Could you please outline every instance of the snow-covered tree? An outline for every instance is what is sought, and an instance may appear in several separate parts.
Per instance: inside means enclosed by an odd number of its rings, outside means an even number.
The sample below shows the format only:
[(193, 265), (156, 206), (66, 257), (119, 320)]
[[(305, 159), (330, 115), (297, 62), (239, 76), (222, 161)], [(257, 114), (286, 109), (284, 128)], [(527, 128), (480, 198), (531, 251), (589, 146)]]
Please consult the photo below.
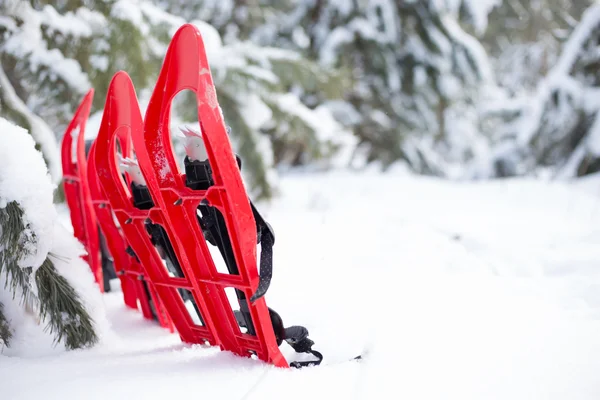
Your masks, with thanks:
[(567, 0), (512, 0), (502, 2), (499, 6), (493, 9), (489, 17), (489, 26), (481, 40), (493, 58), (493, 65), (499, 84), (512, 95), (518, 95), (533, 91), (539, 82), (556, 62), (560, 54), (561, 47), (581, 18), (582, 13), (594, 0), (582, 0), (575, 2)]
[[(480, 131), (478, 115), (474, 110), (487, 86), (494, 86), (494, 79), (485, 51), (476, 38), (465, 31), (463, 24), (479, 35), (485, 30), (488, 14), (497, 2), (456, 0), (396, 1), (389, 0), (361, 1), (340, 0), (328, 2), (311, 0), (305, 1), (269, 2), (280, 6), (281, 13), (266, 16), (267, 24), (256, 29), (251, 37), (259, 43), (298, 49), (327, 67), (340, 71), (350, 78), (351, 86), (343, 92), (343, 101), (328, 102), (321, 96), (319, 88), (303, 94), (303, 100), (308, 106), (324, 103), (334, 111), (337, 118), (354, 131), (360, 140), (362, 151), (367, 161), (376, 160), (388, 165), (400, 159), (406, 160), (415, 171), (447, 175), (449, 171), (446, 164), (468, 160), (473, 157), (473, 146), (463, 144), (476, 141)], [(457, 127), (454, 122), (461, 120), (463, 125)]]
[(7, 0), (0, 3), (0, 92), (2, 100), (0, 114), (28, 129), (41, 147), (55, 182), (60, 179), (60, 164), (57, 142), (69, 121), (75, 108), (87, 90), (93, 85), (96, 90), (95, 107), (102, 105), (110, 77), (119, 67), (131, 70), (135, 82), (143, 86), (148, 83), (151, 70), (144, 64), (150, 60), (143, 50), (144, 43), (149, 40), (128, 19), (127, 9), (119, 2), (104, 0), (87, 1), (80, 5), (76, 2), (27, 1)]
[(191, 2), (186, 0), (154, 0), (154, 3), (166, 11), (172, 14), (181, 16), (187, 20), (200, 20), (208, 23), (216, 29), (223, 38), (225, 43), (230, 43), (233, 41), (246, 40), (254, 28), (265, 23), (265, 15), (268, 15), (272, 9), (271, 5), (261, 1), (233, 0), (200, 0)]
[(600, 122), (599, 118), (600, 102), (600, 77), (599, 73), (600, 59), (600, 4), (596, 3), (587, 9), (564, 45), (556, 62), (545, 77), (540, 81), (533, 95), (525, 95), (516, 97), (501, 107), (497, 111), (511, 116), (500, 134), (504, 142), (503, 150), (496, 155), (496, 161), (508, 175), (528, 173), (545, 168), (551, 168), (558, 176), (568, 177), (579, 176), (600, 170)]
[[(351, 145), (352, 139), (350, 133), (346, 131), (335, 121), (331, 112), (323, 107), (312, 109), (303, 104), (294, 89), (301, 91), (321, 84), (326, 85), (329, 77), (325, 72), (321, 72), (316, 64), (304, 59), (298, 52), (271, 47), (257, 45), (249, 41), (240, 41), (225, 45), (215, 28), (201, 21), (191, 21), (200, 28), (207, 50), (219, 101), (227, 124), (230, 128), (235, 151), (239, 153), (243, 160), (245, 174), (251, 183), (253, 198), (271, 198), (275, 180), (273, 169), (283, 164), (294, 164), (301, 157), (314, 161), (329, 160), (340, 147)], [(175, 103), (180, 115), (176, 123), (194, 122), (197, 118), (194, 100), (189, 97), (184, 97)]]
[[(224, 26), (234, 27), (241, 11), (225, 7), (228, 3), (204, 2), (206, 8), (196, 8), (181, 2), (165, 2), (146, 0), (90, 0), (83, 2), (54, 2), (39, 0), (21, 1), (9, 0), (0, 4), (0, 57), (2, 68), (0, 72), (1, 115), (28, 128), (41, 146), (55, 179), (59, 179), (59, 162), (56, 143), (85, 92), (92, 86), (95, 90), (93, 113), (101, 112), (110, 80), (115, 72), (122, 69), (129, 73), (143, 103), (153, 86), (168, 44), (175, 30), (184, 23), (196, 21), (205, 33), (211, 66), (227, 123), (232, 127), (232, 138), (238, 143), (236, 150), (244, 160), (244, 171), (256, 196), (266, 198), (272, 195), (274, 163), (292, 157), (279, 148), (290, 148), (312, 159), (323, 158), (338, 146), (335, 139), (340, 130), (326, 109), (314, 110), (304, 107), (298, 100), (293, 89), (324, 85), (328, 80), (328, 75), (320, 71), (317, 65), (290, 51), (260, 47), (247, 41), (233, 40), (225, 44), (219, 33), (200, 18), (209, 18)], [(189, 120), (189, 108), (176, 107), (176, 120)], [(185, 17), (172, 14), (169, 10), (185, 13)]]
[(95, 285), (92, 274), (87, 265), (80, 257), (82, 249), (79, 243), (60, 223), (53, 202), (53, 191), (55, 187), (50, 181), (45, 163), (32, 138), (25, 130), (12, 124), (4, 118), (0, 118), (0, 131), (2, 135), (2, 145), (0, 149), (0, 342), (4, 348), (11, 348), (13, 337), (18, 337), (21, 346), (28, 345), (27, 321), (33, 321), (33, 325), (45, 326), (46, 335), (53, 337), (54, 344), (62, 343), (67, 349), (89, 347), (98, 342), (105, 323), (99, 289)]

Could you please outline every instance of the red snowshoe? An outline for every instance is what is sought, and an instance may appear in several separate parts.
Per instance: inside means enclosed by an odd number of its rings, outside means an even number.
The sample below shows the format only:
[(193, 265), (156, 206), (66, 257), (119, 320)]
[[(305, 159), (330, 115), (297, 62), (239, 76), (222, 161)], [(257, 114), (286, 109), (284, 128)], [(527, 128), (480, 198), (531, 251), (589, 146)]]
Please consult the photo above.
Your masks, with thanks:
[[(82, 214), (97, 215), (124, 289), (125, 303), (132, 307), (135, 292), (139, 298), (146, 289), (148, 304), (155, 306), (154, 313), (165, 327), (172, 322), (183, 342), (210, 344), (242, 356), (251, 356), (280, 367), (318, 365), (324, 357), (314, 350), (306, 328), (298, 326), (284, 327), (281, 317), (266, 305), (264, 296), (270, 284), (272, 272), (272, 251), (275, 237), (273, 231), (248, 198), (241, 176), (241, 159), (234, 154), (223, 120), (200, 32), (194, 25), (186, 24), (177, 31), (170, 44), (143, 121), (134, 88), (128, 75), (123, 70), (114, 76), (109, 88), (101, 128), (90, 152), (89, 180), (92, 187), (94, 207), (83, 208), (85, 202), (72, 206)], [(171, 144), (170, 125), (171, 102), (178, 93), (186, 89), (195, 92), (200, 124), (197, 136), (205, 150), (205, 158), (190, 151), (183, 161), (184, 171), (180, 170)], [(278, 348), (285, 340), (296, 352), (313, 354), (316, 360), (288, 363)], [(208, 246), (217, 247), (229, 273), (218, 272)], [(261, 244), (260, 273), (257, 264), (257, 244)], [(230, 300), (225, 289), (233, 290), (235, 297)], [(129, 276), (139, 278), (136, 285)], [(75, 218), (86, 218), (76, 213)]]
[(86, 122), (90, 112), (94, 92), (91, 88), (84, 98), (64, 134), (61, 145), (61, 152), (65, 198), (70, 211), (71, 221), (75, 236), (83, 245), (87, 253), (83, 258), (89, 265), (101, 291), (105, 292), (105, 287), (97, 226), (95, 216), (92, 205), (90, 191), (87, 182), (87, 165), (84, 136)]
[[(125, 304), (131, 308), (138, 309), (138, 303), (145, 318), (158, 319), (162, 326), (173, 330), (172, 324), (166, 315), (156, 295), (153, 287), (144, 282), (142, 269), (138, 262), (126, 252), (127, 246), (125, 239), (115, 223), (110, 207), (98, 182), (95, 164), (87, 161), (93, 160), (94, 142), (87, 149), (84, 139), (84, 130), (90, 111), (94, 93), (93, 88), (85, 96), (66, 131), (62, 141), (62, 159), (65, 197), (69, 208), (75, 236), (83, 245), (87, 254), (83, 257), (90, 267), (101, 292), (110, 292), (110, 279), (119, 276)], [(120, 143), (125, 152), (131, 151), (131, 138), (122, 136)], [(102, 129), (108, 129), (104, 120)]]
[[(125, 303), (130, 308), (137, 309), (139, 304), (144, 317), (148, 319), (156, 319), (163, 326), (173, 331), (172, 322), (165, 311), (153, 285), (149, 282), (137, 257), (128, 243), (121, 228), (117, 226), (116, 219), (109, 201), (100, 182), (99, 175), (95, 161), (96, 141), (90, 148), (89, 156), (88, 181), (90, 186), (95, 212), (103, 234), (106, 238), (106, 243), (110, 254), (113, 258), (115, 271), (120, 280)], [(121, 131), (117, 139), (118, 146), (114, 146), (113, 153), (101, 155), (101, 157), (114, 157), (118, 155), (126, 159), (132, 157), (131, 139), (127, 131)], [(110, 128), (111, 114), (109, 108), (104, 113), (98, 137), (102, 138), (110, 134)], [(116, 94), (112, 82), (107, 94), (110, 96)], [(127, 182), (131, 182), (130, 174), (124, 173), (123, 178)], [(101, 169), (100, 173), (107, 173)], [(116, 96), (117, 102), (120, 96)], [(117, 147), (121, 151), (117, 153)]]

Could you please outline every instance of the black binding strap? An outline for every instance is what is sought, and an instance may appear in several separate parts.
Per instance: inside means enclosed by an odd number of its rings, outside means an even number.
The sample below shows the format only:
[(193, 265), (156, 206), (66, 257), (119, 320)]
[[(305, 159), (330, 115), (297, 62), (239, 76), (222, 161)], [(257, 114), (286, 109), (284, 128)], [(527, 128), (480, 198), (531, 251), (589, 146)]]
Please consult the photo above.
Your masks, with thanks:
[(254, 302), (265, 295), (270, 286), (273, 270), (273, 247), (275, 240), (274, 232), (270, 226), (260, 214), (251, 201), (250, 202), (254, 217), (256, 221), (258, 234), (258, 241), (261, 245), (259, 284), (255, 293), (251, 296), (250, 301)]
[[(298, 353), (307, 353), (316, 357), (316, 360), (298, 361), (292, 361), (289, 365), (294, 368), (300, 368), (310, 366), (317, 366), (321, 364), (323, 357), (322, 353), (312, 349), (314, 342), (308, 336), (309, 334), (308, 329), (302, 326), (293, 326), (284, 328), (282, 319), (278, 313), (272, 309), (268, 308), (275, 336), (279, 347), (284, 341), (294, 349)], [(240, 326), (246, 328), (245, 322), (249, 316), (249, 312), (246, 303), (241, 303), (241, 311), (235, 310), (234, 313), (237, 321)]]
[[(151, 242), (158, 252), (160, 256), (165, 262), (167, 270), (176, 277), (181, 278), (186, 278), (176, 256), (175, 251), (169, 239), (167, 232), (161, 225), (152, 223), (148, 218), (145, 222), (145, 227), (147, 232), (150, 236)], [(149, 190), (146, 186), (137, 184), (132, 181), (131, 188), (134, 206), (139, 209), (146, 210), (154, 206)], [(195, 310), (202, 325), (205, 325), (203, 317), (197, 304), (191, 293), (187, 289), (178, 288), (177, 290), (184, 302), (190, 301)], [(131, 247), (128, 245), (127, 252), (139, 261), (139, 259)], [(151, 299), (149, 292), (147, 292), (148, 298)], [(153, 313), (156, 317), (156, 309)], [(155, 305), (151, 304), (152, 308)]]
[[(264, 296), (270, 286), (273, 270), (273, 247), (275, 240), (274, 231), (258, 211), (250, 199), (249, 199), (257, 230), (257, 244), (261, 244), (259, 283), (256, 291), (249, 300), (254, 302)], [(223, 218), (214, 208), (207, 205), (200, 205), (202, 216), (198, 218), (206, 240), (220, 249), (230, 272), (234, 274), (239, 274)], [(208, 160), (204, 161), (192, 160), (187, 156), (184, 160), (186, 175), (186, 185), (194, 190), (205, 190), (214, 184), (212, 177), (212, 171)], [(241, 158), (236, 155), (236, 162), (241, 170)]]
[[(320, 365), (324, 356), (319, 352), (312, 349), (314, 342), (308, 338), (309, 331), (304, 327), (298, 326), (284, 327), (282, 319), (278, 313), (269, 308), (270, 317), (278, 347), (285, 341), (298, 353), (305, 353), (312, 354), (317, 360), (291, 362), (290, 367), (297, 368)], [(233, 274), (239, 274), (223, 217), (214, 207), (201, 203), (199, 208), (203, 217), (197, 216), (205, 237), (208, 242), (218, 247), (227, 265), (229, 271)], [(265, 295), (270, 285), (273, 271), (273, 249), (275, 238), (273, 229), (257, 210), (253, 203), (249, 200), (256, 224), (257, 234), (257, 244), (261, 244), (259, 283), (257, 289), (249, 300), (253, 303)], [(186, 157), (184, 161), (186, 173), (186, 186), (196, 190), (204, 190), (213, 185), (212, 172), (208, 160), (202, 161), (193, 161)], [(244, 293), (236, 289), (236, 293), (239, 299), (240, 309), (234, 311), (237, 322), (240, 327), (247, 329), (249, 334), (255, 334), (249, 310), (249, 305)], [(237, 165), (241, 170), (241, 159), (236, 154)]]
[(285, 341), (298, 353), (309, 353), (318, 358), (317, 360), (307, 361), (294, 361), (290, 363), (290, 367), (299, 368), (307, 366), (317, 366), (323, 361), (323, 355), (319, 352), (312, 349), (313, 342), (308, 336), (309, 332), (305, 327), (299, 326), (292, 326), (285, 329)]

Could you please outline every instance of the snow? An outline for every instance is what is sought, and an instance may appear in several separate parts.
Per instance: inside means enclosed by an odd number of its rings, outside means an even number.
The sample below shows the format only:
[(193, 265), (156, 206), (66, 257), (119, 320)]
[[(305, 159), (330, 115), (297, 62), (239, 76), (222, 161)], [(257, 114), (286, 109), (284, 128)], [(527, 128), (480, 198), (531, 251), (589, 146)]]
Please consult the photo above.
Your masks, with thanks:
[(40, 146), (43, 152), (48, 165), (53, 182), (57, 183), (61, 180), (62, 170), (59, 148), (57, 140), (49, 126), (44, 121), (44, 120), (29, 110), (23, 102), (17, 95), (0, 64), (0, 87), (2, 87), (2, 99), (14, 110), (20, 113), (27, 121), (31, 128), (30, 132)]
[(366, 11), (372, 24), (376, 26), (380, 25), (379, 21), (381, 18), (382, 31), (385, 33), (386, 39), (389, 43), (393, 43), (398, 40), (398, 33), (400, 30), (398, 29), (399, 21), (397, 21), (398, 15), (395, 4), (392, 0), (375, 0), (370, 2), (370, 6)]
[(456, 19), (458, 19), (462, 6), (466, 10), (470, 17), (476, 33), (478, 35), (484, 34), (487, 28), (489, 15), (495, 7), (499, 7), (502, 3), (502, 0), (433, 0), (431, 3), (434, 8), (441, 11), (444, 10), (448, 12)]
[(331, 2), (331, 6), (343, 16), (348, 16), (353, 10), (353, 6), (352, 1), (348, 0), (334, 0), (332, 1)]
[[(28, 226), (25, 234), (30, 238), (35, 238), (28, 246), (28, 252), (19, 262), (19, 266), (26, 268), (31, 267), (34, 274), (48, 256), (51, 259), (59, 273), (66, 278), (76, 291), (94, 322), (95, 328), (101, 342), (112, 335), (105, 315), (105, 311), (99, 291), (89, 267), (80, 257), (84, 252), (83, 246), (74, 238), (72, 233), (62, 224), (57, 211), (53, 204), (53, 198), (55, 186), (51, 181), (41, 153), (35, 149), (35, 143), (29, 132), (0, 117), (0, 130), (3, 144), (0, 148), (0, 197), (3, 206), (15, 200), (24, 211), (24, 220)], [(19, 294), (14, 298), (6, 288), (6, 273), (0, 273), (0, 302), (4, 304), (4, 310), (14, 332), (10, 348), (0, 348), (0, 352), (6, 356), (29, 357), (59, 353), (64, 349), (64, 345), (53, 346), (53, 336), (46, 331), (44, 321), (36, 321), (32, 314), (24, 314)], [(35, 282), (31, 282), (33, 294), (37, 293)], [(0, 365), (7, 358), (1, 357)]]
[(139, 29), (142, 34), (147, 35), (150, 33), (150, 29), (149, 25), (144, 22), (143, 14), (140, 5), (139, 1), (120, 0), (115, 2), (111, 10), (111, 16), (124, 21), (128, 21), (132, 24)]
[[(455, 19), (448, 17), (442, 17), (442, 22), (445, 28), (451, 36), (453, 40), (457, 42), (468, 53), (468, 57), (473, 59), (479, 76), (484, 83), (493, 82), (494, 78), (489, 60), (484, 48), (479, 41), (472, 36), (468, 34), (463, 30)], [(461, 70), (467, 71), (471, 69), (468, 65), (461, 66)]]
[(553, 74), (558, 79), (570, 74), (573, 65), (579, 56), (585, 43), (597, 28), (600, 23), (600, 4), (594, 4), (583, 13), (581, 20), (563, 47), (561, 55), (556, 65), (553, 69)]
[[(273, 96), (279, 108), (284, 112), (301, 120), (315, 132), (316, 138), (320, 143), (328, 143), (339, 146), (339, 151), (333, 156), (332, 165), (339, 167), (343, 167), (349, 164), (352, 152), (357, 144), (358, 140), (349, 130), (345, 130), (334, 118), (332, 109), (325, 105), (321, 105), (312, 110), (305, 106), (296, 95), (290, 93)], [(382, 118), (387, 118), (383, 113)]]
[[(26, 58), (34, 71), (40, 68), (47, 68), (50, 72), (52, 78), (57, 77), (61, 79), (74, 89), (84, 93), (90, 86), (89, 79), (76, 60), (66, 58), (57, 48), (49, 49), (48, 44), (43, 36), (42, 27), (50, 24), (50, 28), (55, 29), (68, 21), (71, 26), (70, 34), (78, 33), (88, 36), (91, 32), (84, 28), (85, 24), (82, 20), (73, 26), (72, 21), (75, 16), (59, 18), (54, 9), (49, 6), (45, 7), (43, 11), (38, 11), (32, 8), (28, 2), (19, 2), (15, 8), (13, 17), (22, 21), (18, 31), (14, 31), (6, 40), (1, 49), (19, 58)], [(87, 22), (92, 25), (98, 23), (96, 15)], [(90, 17), (85, 12), (80, 17)]]
[(221, 50), (223, 46), (222, 40), (218, 31), (214, 27), (207, 23), (203, 21), (199, 20), (195, 20), (191, 22), (191, 23), (198, 28), (201, 34), (201, 38), (204, 44), (207, 54), (207, 59), (211, 62), (213, 58), (212, 54)]
[(249, 94), (246, 102), (241, 105), (242, 109), (242, 113), (245, 117), (245, 122), (252, 130), (257, 131), (267, 123), (272, 120), (273, 114), (272, 110), (266, 105), (258, 95), (254, 94)]
[(52, 205), (55, 186), (46, 178), (47, 170), (41, 153), (35, 151), (35, 143), (31, 135), (25, 130), (12, 124), (4, 118), (0, 118), (0, 130), (3, 144), (0, 148), (0, 198), (7, 203), (14, 201), (18, 202), (21, 206), (31, 227), (31, 232), (37, 239), (30, 249), (31, 253), (27, 258), (21, 260), (21, 267), (33, 266), (37, 267), (41, 265), (51, 248), (52, 240), (53, 221), (57, 215)]
[[(600, 272), (599, 267), (600, 175), (572, 183), (513, 179), (482, 183), (457, 183), (396, 173), (384, 175), (368, 170), (364, 172), (294, 173), (280, 177), (281, 198), (269, 207), (258, 205), (276, 232), (274, 279), (265, 300), (282, 315), (285, 325), (304, 324), (325, 358), (322, 366), (297, 370), (281, 370), (210, 348), (180, 344), (178, 336), (142, 319), (140, 313), (125, 309), (119, 291), (102, 296), (115, 335), (93, 349), (53, 355), (0, 356), (3, 396), (14, 400), (43, 397), (49, 399), (158, 399), (197, 396), (224, 399), (318, 398), (363, 399), (565, 399), (592, 400), (600, 397), (597, 373), (600, 363)], [(289, 360), (297, 357), (286, 344), (280, 346)], [(364, 351), (365, 358), (361, 363), (346, 361)]]
[(350, 43), (353, 39), (353, 33), (347, 28), (343, 26), (339, 26), (333, 29), (319, 50), (319, 60), (322, 65), (331, 66), (335, 63), (339, 49), (344, 45)]
[(169, 34), (174, 35), (176, 27), (183, 25), (186, 22), (184, 18), (179, 17), (163, 11), (151, 2), (143, 1), (138, 4), (140, 8), (144, 14), (149, 20), (150, 24), (154, 25), (158, 25), (162, 23), (169, 25), (174, 28)]
[[(150, 36), (153, 29), (160, 25), (166, 25), (169, 29), (169, 35), (173, 35), (177, 29), (186, 22), (183, 18), (170, 14), (162, 10), (151, 2), (144, 0), (119, 0), (112, 5), (111, 14), (114, 17), (122, 20), (131, 22), (143, 35)], [(159, 55), (163, 52), (157, 52)]]
[[(525, 122), (520, 139), (522, 143), (526, 143), (532, 139), (542, 121), (544, 106), (551, 101), (551, 96), (556, 92), (560, 99), (554, 109), (552, 125), (562, 127), (572, 124), (574, 110), (583, 108), (592, 113), (598, 109), (597, 90), (593, 88), (589, 89), (571, 75), (573, 66), (581, 56), (587, 42), (591, 40), (594, 32), (600, 23), (600, 5), (596, 4), (587, 9), (583, 15), (581, 21), (575, 29), (564, 46), (558, 61), (544, 80), (540, 84), (530, 112), (530, 117)], [(594, 143), (588, 140), (589, 145)]]
[(63, 35), (69, 35), (75, 37), (84, 37), (88, 38), (92, 36), (94, 32), (105, 28), (107, 24), (106, 18), (99, 12), (82, 7), (77, 9), (75, 13), (69, 11), (63, 15), (59, 14), (53, 6), (49, 5), (45, 5), (41, 11), (41, 16), (43, 24), (47, 26), (50, 33), (54, 33), (54, 31), (58, 31)]

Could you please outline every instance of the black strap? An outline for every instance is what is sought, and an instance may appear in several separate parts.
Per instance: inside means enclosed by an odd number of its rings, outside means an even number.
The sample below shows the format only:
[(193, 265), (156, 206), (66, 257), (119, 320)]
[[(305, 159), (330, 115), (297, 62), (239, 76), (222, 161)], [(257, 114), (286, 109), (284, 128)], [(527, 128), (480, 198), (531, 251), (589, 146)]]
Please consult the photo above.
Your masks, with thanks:
[(316, 366), (320, 365), (323, 359), (323, 355), (320, 352), (313, 350), (308, 351), (319, 359), (312, 361), (294, 361), (290, 363), (290, 367), (296, 368), (300, 368), (308, 366)]
[[(257, 235), (257, 244), (261, 244), (260, 266), (259, 277), (259, 284), (255, 293), (251, 296), (250, 301), (254, 302), (264, 296), (270, 286), (273, 270), (273, 247), (275, 240), (274, 232), (270, 225), (267, 223), (250, 200), (252, 212), (256, 223)], [(187, 155), (184, 161), (186, 173), (186, 185), (192, 189), (197, 190), (205, 190), (214, 184), (212, 177), (212, 170), (208, 161), (191, 160)], [(205, 239), (210, 243), (220, 248), (224, 247), (223, 238), (220, 240), (214, 235), (227, 235), (224, 220), (220, 222), (220, 217), (216, 215), (216, 210), (214, 210), (208, 205), (201, 205), (202, 217), (198, 217)], [(234, 259), (226, 260), (230, 273), (237, 273), (237, 268)], [(236, 155), (237, 166), (241, 171), (242, 163), (241, 158)]]
[[(309, 334), (308, 329), (302, 326), (292, 326), (285, 329), (281, 317), (277, 312), (269, 307), (269, 314), (276, 339), (278, 347), (285, 341), (298, 353), (306, 353), (311, 354), (316, 357), (316, 360), (298, 361), (292, 361), (289, 365), (294, 368), (300, 368), (308, 366), (315, 366), (320, 365), (323, 359), (322, 353), (312, 349), (314, 342), (308, 336)], [(234, 314), (240, 327), (246, 327), (246, 322), (249, 318), (249, 312), (247, 304), (242, 304), (241, 310), (235, 310)]]
[(312, 349), (312, 345), (315, 343), (308, 337), (308, 331), (305, 327), (299, 326), (292, 326), (285, 329), (285, 341), (298, 353), (308, 353), (318, 358), (317, 360), (301, 361), (295, 361), (290, 363), (290, 367), (299, 368), (307, 366), (317, 366), (323, 361), (323, 355), (319, 352)]
[(260, 241), (261, 247), (260, 263), (259, 284), (255, 293), (251, 296), (250, 301), (254, 302), (264, 296), (270, 286), (273, 270), (273, 252), (274, 238), (268, 229), (261, 229)]
[[(250, 201), (252, 212), (256, 223), (257, 235), (257, 244), (261, 244), (259, 283), (257, 289), (249, 300), (253, 303), (265, 295), (271, 283), (273, 270), (273, 248), (275, 241), (275, 235), (273, 229), (257, 210), (254, 204)], [(296, 368), (319, 365), (323, 359), (323, 355), (319, 352), (312, 349), (314, 342), (308, 338), (308, 330), (301, 326), (295, 326), (284, 328), (283, 321), (277, 312), (269, 308), (270, 317), (278, 346), (282, 344), (284, 340), (298, 353), (306, 353), (314, 355), (317, 360), (305, 361), (293, 361), (290, 366)], [(212, 173), (208, 161), (191, 161), (187, 156), (184, 161), (186, 168), (186, 183), (188, 187), (198, 190), (206, 189), (212, 185)], [(212, 231), (215, 226), (224, 225), (224, 221), (219, 221), (216, 214), (209, 212), (202, 212), (203, 217), (198, 218), (206, 239), (213, 245), (218, 245), (219, 242)], [(240, 310), (234, 312), (238, 325), (250, 331), (252, 322), (246, 299), (243, 295), (240, 299)], [(237, 166), (241, 169), (241, 158), (236, 155)], [(228, 269), (237, 271), (237, 266), (228, 264)], [(211, 207), (207, 205), (200, 205), (208, 211)], [(226, 228), (221, 230), (226, 233)]]
[(257, 242), (261, 244), (260, 266), (259, 277), (259, 284), (255, 293), (251, 296), (250, 301), (254, 302), (265, 295), (270, 285), (273, 271), (273, 248), (275, 241), (275, 237), (274, 230), (262, 216), (251, 201), (250, 202), (252, 211), (257, 227)]

